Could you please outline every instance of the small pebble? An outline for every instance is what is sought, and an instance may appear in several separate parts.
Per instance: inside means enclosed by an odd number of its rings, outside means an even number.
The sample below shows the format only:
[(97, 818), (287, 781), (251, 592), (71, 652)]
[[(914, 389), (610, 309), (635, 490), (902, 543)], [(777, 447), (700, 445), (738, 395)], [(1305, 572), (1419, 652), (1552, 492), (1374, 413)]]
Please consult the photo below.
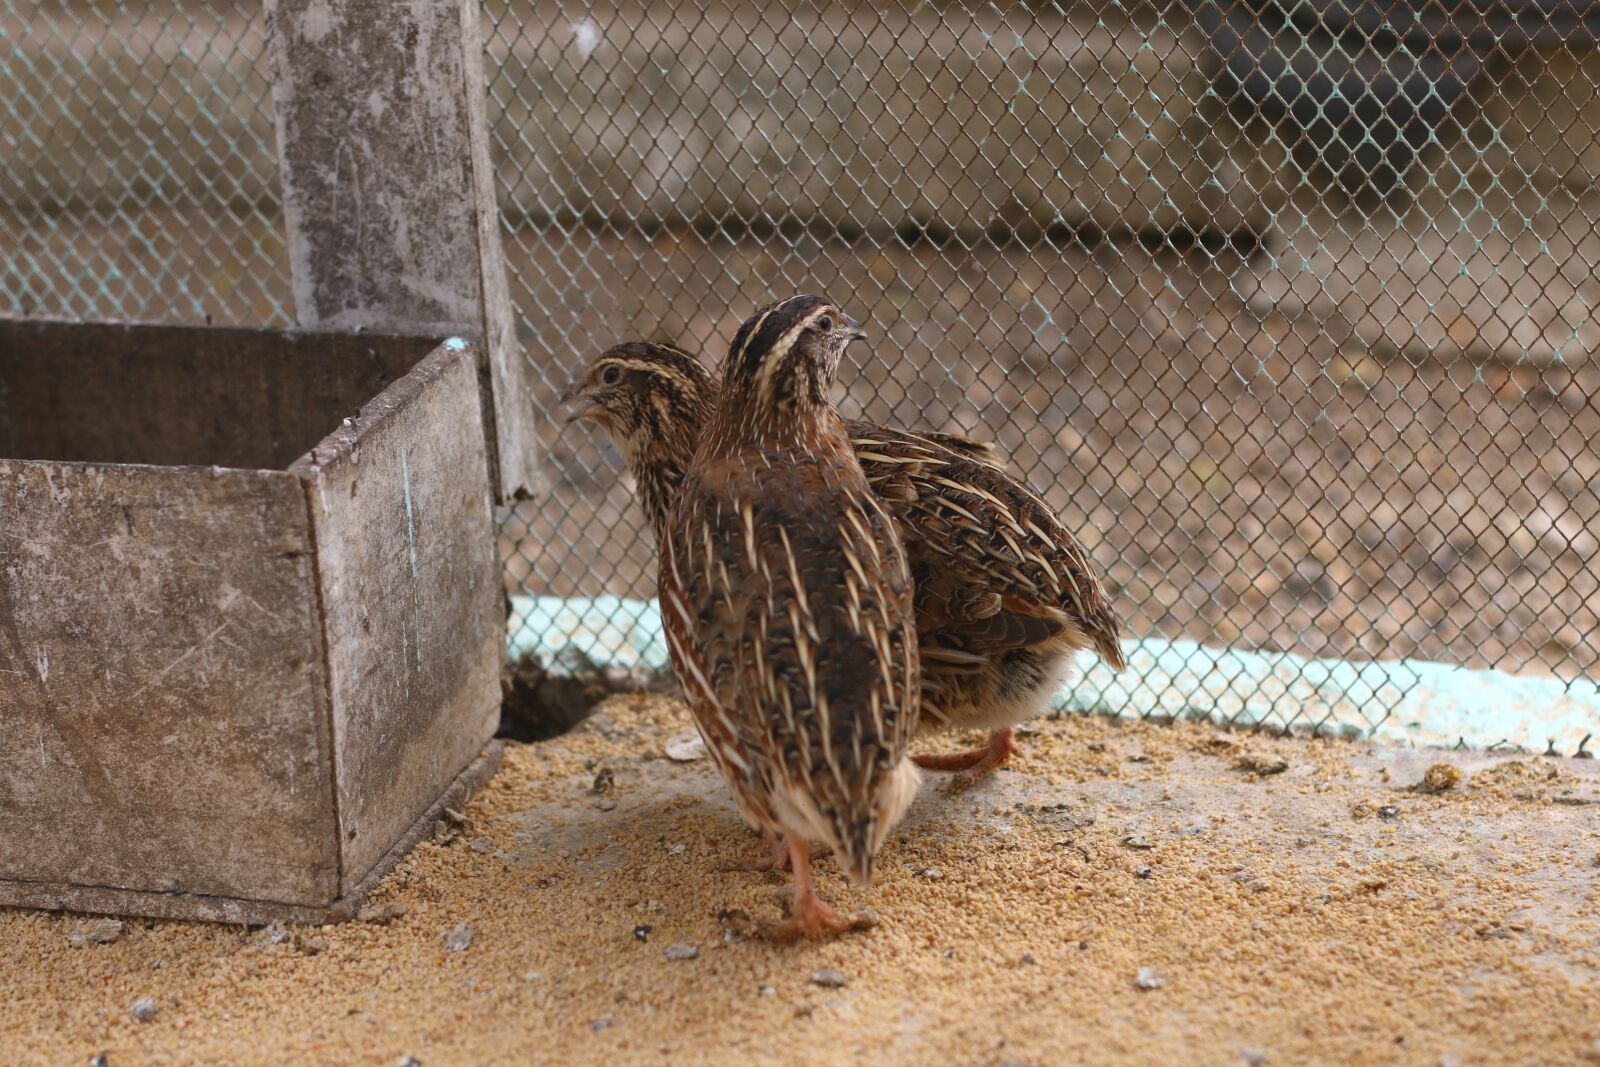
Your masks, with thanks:
[(685, 961), (692, 960), (698, 957), (699, 951), (695, 945), (680, 942), (669, 945), (664, 951), (664, 955), (668, 960), (677, 961)]
[(1263, 777), (1284, 773), (1288, 768), (1287, 762), (1282, 759), (1271, 759), (1248, 753), (1237, 757), (1234, 768), (1251, 772)]
[(1123, 837), (1119, 842), (1125, 847), (1137, 850), (1150, 850), (1154, 848), (1154, 844), (1146, 837), (1142, 835), (1134, 835), (1130, 834)]
[(412, 1054), (407, 1053), (402, 1055), (397, 1059), (395, 1067), (421, 1067), (421, 1062), (419, 1058)]
[(634, 940), (643, 943), (647, 942), (650, 934), (654, 927), (645, 923), (634, 927), (632, 933)]
[(92, 1058), (88, 1067), (109, 1067), (109, 1062), (106, 1053), (99, 1053)]
[(739, 909), (730, 909), (719, 913), (717, 917), (724, 933), (724, 941), (729, 944), (736, 943), (754, 935), (759, 932), (759, 926), (749, 914)]
[(1134, 872), (1139, 879), (1148, 879), (1152, 873), (1152, 868), (1148, 866), (1137, 866)]
[(676, 736), (665, 744), (664, 750), (667, 757), (676, 762), (690, 762), (703, 758), (706, 753), (704, 742), (697, 732), (691, 731)]
[(667, 854), (676, 856), (684, 854), (686, 850), (687, 846), (681, 843), (670, 846)]
[(1018, 959), (1018, 966), (1027, 966), (1036, 964), (1036, 960), (1031, 952), (1024, 952)]
[(130, 1013), (134, 1018), (143, 1023), (148, 1023), (155, 1018), (159, 1010), (157, 1003), (152, 997), (144, 996), (135, 1000), (129, 1008)]
[(596, 802), (594, 806), (598, 811), (607, 812), (615, 810), (617, 806), (617, 801), (608, 797), (604, 797)]
[(581, 731), (591, 733), (598, 733), (606, 739), (614, 740), (625, 735), (625, 731), (620, 730), (614, 720), (607, 714), (600, 712), (591, 715), (577, 728), (573, 732)]
[(471, 944), (475, 936), (475, 929), (464, 922), (460, 922), (443, 934), (447, 950), (453, 952), (461, 952), (466, 950)]
[(468, 847), (474, 852), (482, 854), (491, 852), (493, 848), (493, 844), (489, 839), (482, 837), (475, 837), (468, 842)]
[(590, 1028), (592, 1032), (601, 1032), (610, 1028), (615, 1025), (615, 1019), (611, 1016), (603, 1016), (592, 1022)]
[(124, 931), (124, 925), (122, 921), (114, 919), (100, 919), (83, 924), (69, 934), (69, 943), (74, 946), (81, 946), (87, 944), (104, 944), (114, 942), (120, 938)]
[(291, 944), (304, 955), (312, 956), (326, 950), (327, 944), (323, 938), (314, 934), (297, 930), (291, 936)]
[(1378, 809), (1377, 813), (1380, 819), (1389, 820), (1397, 818), (1400, 813), (1398, 807), (1394, 805), (1384, 805)]
[(262, 929), (260, 936), (270, 945), (280, 944), (292, 937), (292, 932), (284, 923), (275, 920)]
[(1439, 763), (1429, 766), (1425, 771), (1419, 787), (1423, 792), (1438, 794), (1449, 791), (1460, 784), (1462, 775), (1459, 769), (1451, 764)]
[(916, 873), (923, 878), (931, 880), (940, 880), (944, 877), (941, 870), (937, 868), (924, 867), (918, 869)]
[(601, 766), (596, 773), (591, 786), (591, 792), (595, 794), (602, 794), (611, 790), (614, 786), (614, 773), (609, 767)]
[(1134, 978), (1134, 984), (1137, 989), (1144, 991), (1149, 991), (1162, 988), (1165, 983), (1164, 978), (1152, 968), (1144, 967), (1138, 969)]
[(1264, 1067), (1267, 1063), (1266, 1055), (1261, 1051), (1254, 1049), (1247, 1049), (1241, 1052), (1241, 1060), (1249, 1067)]
[(367, 923), (374, 923), (384, 925), (407, 914), (407, 906), (393, 900), (380, 903), (368, 903), (359, 909), (356, 916), (357, 921)]
[(762, 985), (758, 991), (758, 995), (764, 997), (771, 997), (776, 995), (776, 991), (775, 987), (768, 985)]
[(824, 968), (813, 972), (810, 977), (810, 982), (816, 986), (833, 989), (842, 988), (847, 985), (846, 976), (839, 970), (832, 968)]

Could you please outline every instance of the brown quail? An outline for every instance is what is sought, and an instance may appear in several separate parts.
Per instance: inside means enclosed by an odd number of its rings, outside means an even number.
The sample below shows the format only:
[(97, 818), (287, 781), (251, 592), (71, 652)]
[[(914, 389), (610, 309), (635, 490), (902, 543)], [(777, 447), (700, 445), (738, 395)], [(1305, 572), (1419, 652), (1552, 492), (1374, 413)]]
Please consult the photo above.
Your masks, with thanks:
[(726, 360), (720, 404), (705, 427), (662, 525), (659, 590), (664, 627), (677, 676), (703, 738), (746, 821), (787, 845), (795, 882), (793, 912), (783, 932), (811, 936), (842, 931), (847, 922), (816, 895), (809, 866), (808, 841), (825, 842), (857, 885), (869, 884), (876, 855), (915, 794), (919, 773), (905, 752), (919, 712), (919, 671), (910, 576), (895, 523), (868, 484), (828, 394), (842, 351), (861, 331), (838, 307), (818, 297), (800, 296), (766, 306), (740, 327)]
[[(1124, 668), (1117, 618), (1086, 551), (1037, 495), (1005, 471), (1002, 459), (989, 446), (950, 435), (909, 432), (848, 419), (845, 424), (866, 477), (897, 519), (914, 577), (924, 693), (919, 734), (945, 727), (990, 729), (989, 743), (970, 752), (916, 758), (925, 768), (960, 771), (954, 784), (963, 787), (999, 765), (1014, 751), (1013, 726), (1043, 711), (1069, 676), (1080, 648), (1092, 648), (1116, 670)], [(718, 382), (694, 356), (668, 345), (632, 341), (606, 350), (568, 390), (567, 399), (585, 401), (573, 417), (596, 421), (610, 432), (635, 474), (643, 507), (660, 540), (668, 511), (700, 434), (718, 405)]]

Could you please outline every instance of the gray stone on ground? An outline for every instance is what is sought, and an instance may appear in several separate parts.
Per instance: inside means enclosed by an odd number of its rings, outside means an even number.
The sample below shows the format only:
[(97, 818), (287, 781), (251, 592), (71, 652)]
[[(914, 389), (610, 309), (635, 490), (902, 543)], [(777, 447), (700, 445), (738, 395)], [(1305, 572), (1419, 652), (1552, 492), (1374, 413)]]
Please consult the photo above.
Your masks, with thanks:
[(472, 943), (475, 936), (475, 928), (464, 922), (460, 922), (445, 932), (443, 936), (447, 950), (453, 952), (461, 952), (466, 950)]
[(813, 972), (810, 977), (810, 982), (814, 985), (825, 988), (843, 988), (847, 983), (847, 978), (842, 972), (834, 968), (823, 968)]
[(70, 933), (68, 939), (70, 944), (76, 947), (92, 944), (105, 944), (114, 942), (120, 938), (124, 931), (124, 924), (121, 920), (109, 918), (100, 918), (87, 922)]

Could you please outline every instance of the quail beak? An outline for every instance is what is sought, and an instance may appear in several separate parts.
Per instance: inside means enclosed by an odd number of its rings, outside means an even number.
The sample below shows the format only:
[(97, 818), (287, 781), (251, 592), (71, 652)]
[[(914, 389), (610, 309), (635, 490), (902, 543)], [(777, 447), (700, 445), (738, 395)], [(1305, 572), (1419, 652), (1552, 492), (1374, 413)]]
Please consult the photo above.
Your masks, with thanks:
[(586, 420), (598, 422), (602, 421), (604, 413), (601, 405), (588, 396), (588, 382), (582, 377), (571, 382), (563, 392), (560, 398), (560, 403), (565, 406), (581, 400), (585, 402), (582, 406), (574, 407), (565, 417), (564, 421), (569, 424), (582, 420)]
[(846, 342), (861, 340), (865, 340), (867, 335), (861, 323), (848, 316), (843, 316), (842, 321)]

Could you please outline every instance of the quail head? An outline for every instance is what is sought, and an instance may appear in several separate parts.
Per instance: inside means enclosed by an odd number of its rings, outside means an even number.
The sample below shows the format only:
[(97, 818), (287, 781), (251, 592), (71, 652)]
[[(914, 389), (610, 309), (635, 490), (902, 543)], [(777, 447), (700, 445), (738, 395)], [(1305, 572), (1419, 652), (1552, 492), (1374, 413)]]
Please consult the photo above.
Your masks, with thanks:
[(639, 341), (612, 346), (567, 387), (562, 402), (576, 402), (568, 421), (588, 420), (605, 428), (633, 471), (641, 503), (659, 543), (664, 527), (665, 517), (687, 469), (701, 431), (715, 411), (718, 387), (711, 375), (696, 358), (670, 345)]

